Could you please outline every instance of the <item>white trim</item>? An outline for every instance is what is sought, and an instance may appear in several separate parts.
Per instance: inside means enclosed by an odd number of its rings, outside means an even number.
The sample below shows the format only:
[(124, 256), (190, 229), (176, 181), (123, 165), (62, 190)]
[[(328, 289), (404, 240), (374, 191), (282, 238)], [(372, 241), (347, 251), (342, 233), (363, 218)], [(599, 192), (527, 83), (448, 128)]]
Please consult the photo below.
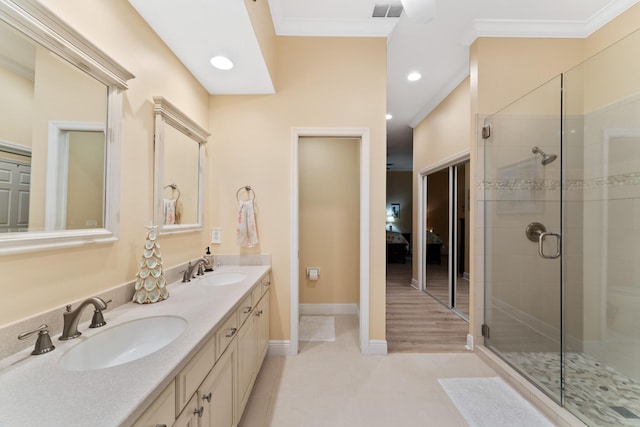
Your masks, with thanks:
[(0, 152), (3, 152), (22, 156), (27, 157), (32, 157), (32, 147), (1, 140), (0, 141)]
[[(102, 132), (105, 136), (105, 159), (109, 156), (109, 146), (106, 140), (106, 131), (105, 124), (100, 122), (51, 121), (48, 124), (47, 164), (45, 202), (45, 231), (58, 231), (66, 229), (68, 178), (69, 154), (69, 132), (75, 131), (96, 132)], [(106, 211), (103, 206), (103, 222), (106, 215)], [(102, 188), (105, 193), (108, 189)], [(107, 169), (105, 163), (105, 175)], [(105, 183), (109, 182), (105, 178)]]
[(360, 293), (359, 340), (361, 352), (367, 355), (370, 347), (369, 336), (369, 295), (370, 291), (369, 264), (370, 244), (369, 240), (370, 226), (370, 130), (366, 128), (291, 128), (291, 195), (290, 216), (291, 220), (290, 237), (290, 335), (292, 354), (297, 354), (299, 334), (298, 326), (299, 320), (299, 265), (299, 226), (298, 205), (299, 201), (298, 188), (298, 146), (299, 138), (304, 136), (342, 138), (347, 137), (360, 138)]
[(585, 20), (512, 20), (478, 19), (474, 20), (471, 32), (464, 40), (465, 44), (470, 45), (477, 37), (519, 37), (542, 38), (586, 38), (632, 6), (636, 4), (639, 0), (614, 0)]
[(365, 355), (388, 355), (388, 346), (386, 340), (369, 340), (364, 347), (361, 347), (361, 353)]
[(357, 315), (359, 312), (357, 304), (299, 304), (299, 314), (302, 315)]
[(423, 168), (419, 170), (419, 175), (427, 175), (434, 172), (441, 170), (465, 161), (470, 159), (470, 149), (466, 149), (462, 151)]
[(269, 356), (294, 356), (298, 353), (292, 351), (292, 345), (291, 341), (287, 340), (272, 340), (269, 342), (268, 353)]
[(472, 351), (474, 350), (474, 338), (472, 334), (467, 334), (465, 347), (467, 350)]

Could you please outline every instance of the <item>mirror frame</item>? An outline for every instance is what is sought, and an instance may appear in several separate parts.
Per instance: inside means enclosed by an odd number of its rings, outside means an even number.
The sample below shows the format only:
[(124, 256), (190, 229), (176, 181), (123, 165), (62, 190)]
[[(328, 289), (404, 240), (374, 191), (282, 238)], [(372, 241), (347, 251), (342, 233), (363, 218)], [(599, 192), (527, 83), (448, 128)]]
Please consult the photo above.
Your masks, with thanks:
[[(155, 167), (154, 172), (154, 224), (158, 225), (159, 234), (164, 235), (200, 231), (203, 227), (203, 200), (205, 144), (210, 133), (192, 120), (162, 96), (153, 96), (155, 123), (154, 146)], [(164, 225), (163, 221), (164, 155), (165, 125), (171, 126), (193, 140), (199, 147), (198, 166), (197, 222), (190, 224), (180, 224)]]
[(107, 107), (105, 195), (104, 228), (73, 230), (16, 232), (0, 235), (0, 255), (73, 247), (91, 244), (117, 241), (119, 230), (120, 155), (123, 92), (127, 89), (127, 82), (135, 76), (121, 66), (46, 8), (35, 0), (0, 0), (0, 20), (24, 35), (70, 63), (107, 86)]

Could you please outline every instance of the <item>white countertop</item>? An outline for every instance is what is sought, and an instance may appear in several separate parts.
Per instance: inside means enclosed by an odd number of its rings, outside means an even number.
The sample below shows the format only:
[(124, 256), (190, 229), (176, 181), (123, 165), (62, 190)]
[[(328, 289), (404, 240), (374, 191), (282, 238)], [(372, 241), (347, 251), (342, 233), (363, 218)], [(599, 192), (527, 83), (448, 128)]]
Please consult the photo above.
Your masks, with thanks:
[[(67, 341), (58, 341), (58, 335), (51, 337), (56, 350), (46, 354), (35, 356), (30, 355), (32, 348), (0, 360), (0, 426), (78, 426), (87, 427), (131, 425), (163, 390), (210, 337), (223, 319), (243, 298), (260, 279), (271, 270), (271, 266), (222, 266), (216, 272), (243, 271), (248, 277), (240, 282), (225, 286), (205, 285), (207, 274), (188, 283), (172, 283), (169, 287), (170, 298), (159, 303), (142, 305), (130, 303), (103, 312), (107, 325), (101, 328), (88, 329), (88, 322), (79, 326), (80, 337)], [(177, 339), (160, 350), (140, 359), (118, 366), (90, 371), (67, 371), (57, 364), (68, 349), (105, 329), (134, 319), (159, 315), (174, 315), (188, 320), (188, 327)], [(94, 309), (90, 305), (86, 310)]]

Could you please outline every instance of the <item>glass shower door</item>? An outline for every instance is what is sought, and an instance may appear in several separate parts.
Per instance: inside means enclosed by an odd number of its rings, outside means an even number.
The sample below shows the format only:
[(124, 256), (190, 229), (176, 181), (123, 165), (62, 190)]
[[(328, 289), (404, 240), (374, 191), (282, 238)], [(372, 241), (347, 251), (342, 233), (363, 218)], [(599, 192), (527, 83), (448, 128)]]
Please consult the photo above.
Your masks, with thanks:
[(561, 327), (561, 267), (560, 252), (561, 220), (561, 89), (562, 77), (558, 76), (485, 120), (482, 143), (484, 156), (482, 192), (485, 228), (484, 244), (485, 256), (485, 344), (555, 400), (561, 401), (562, 334)]

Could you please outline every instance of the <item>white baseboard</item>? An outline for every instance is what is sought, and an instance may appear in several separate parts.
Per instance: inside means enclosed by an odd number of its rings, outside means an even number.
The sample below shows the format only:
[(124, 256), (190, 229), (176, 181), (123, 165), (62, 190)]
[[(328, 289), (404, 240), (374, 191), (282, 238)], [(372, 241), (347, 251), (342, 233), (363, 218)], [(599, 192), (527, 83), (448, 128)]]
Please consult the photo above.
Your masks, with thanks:
[(291, 352), (291, 342), (288, 340), (271, 340), (269, 343), (268, 355), (275, 356), (288, 356), (292, 355)]
[(468, 350), (473, 351), (474, 347), (474, 339), (473, 335), (469, 334), (467, 334), (466, 344), (465, 348)]
[(345, 314), (350, 315), (352, 314), (357, 315), (359, 312), (357, 304), (299, 304), (299, 315), (341, 315)]
[(366, 348), (361, 349), (361, 353), (365, 355), (387, 355), (388, 351), (387, 340), (369, 340)]

